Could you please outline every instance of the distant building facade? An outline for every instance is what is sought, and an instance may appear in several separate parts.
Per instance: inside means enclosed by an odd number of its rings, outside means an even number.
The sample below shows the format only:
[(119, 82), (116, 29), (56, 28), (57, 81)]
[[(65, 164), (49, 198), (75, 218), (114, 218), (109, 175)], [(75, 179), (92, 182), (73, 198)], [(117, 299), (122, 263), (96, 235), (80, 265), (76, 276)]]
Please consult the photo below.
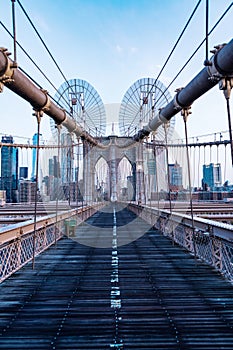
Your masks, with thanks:
[(29, 203), (31, 202), (35, 202), (36, 198), (36, 182), (28, 180), (20, 180), (19, 185), (19, 202), (25, 202)]
[(28, 177), (28, 167), (20, 167), (19, 170), (19, 178), (27, 179)]
[[(36, 177), (36, 158), (37, 150), (36, 148), (32, 148), (32, 167), (31, 180), (34, 181), (35, 181)], [(39, 134), (39, 138), (40, 144), (44, 144), (43, 137), (42, 139), (42, 134), (35, 133), (32, 138), (32, 142), (33, 146), (36, 146), (38, 142), (38, 136)]]
[(170, 190), (173, 191), (177, 191), (182, 189), (183, 187), (182, 169), (182, 168), (177, 162), (174, 164), (169, 164), (169, 182)]
[(65, 133), (61, 135), (61, 145), (65, 147), (61, 147), (61, 181), (64, 185), (65, 184), (72, 182), (73, 178), (73, 163), (72, 144), (72, 139), (70, 135), (71, 134), (65, 134)]
[(203, 185), (203, 189), (206, 190), (215, 190), (221, 186), (222, 182), (221, 169), (221, 165), (220, 163), (214, 164), (215, 163), (211, 163), (207, 165), (204, 164), (203, 167), (203, 181), (202, 179)]
[[(6, 201), (10, 203), (15, 202), (17, 202), (18, 178), (18, 148), (10, 146), (10, 147), (6, 146), (2, 146), (1, 151), (1, 189), (6, 191)], [(11, 136), (3, 136), (1, 142), (4, 143), (9, 144), (13, 144), (14, 142), (13, 137)]]

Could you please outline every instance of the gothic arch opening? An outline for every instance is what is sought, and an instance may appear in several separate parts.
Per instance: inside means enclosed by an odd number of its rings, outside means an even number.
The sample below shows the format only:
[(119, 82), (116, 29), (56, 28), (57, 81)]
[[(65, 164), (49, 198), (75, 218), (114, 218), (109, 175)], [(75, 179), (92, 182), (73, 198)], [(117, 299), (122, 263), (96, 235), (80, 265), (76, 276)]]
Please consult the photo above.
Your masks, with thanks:
[(109, 174), (109, 167), (106, 160), (101, 156), (97, 161), (95, 165), (95, 172), (94, 170), (95, 176), (95, 180), (94, 178), (95, 183), (96, 199), (100, 201), (105, 200), (109, 200), (110, 191)]
[(117, 172), (117, 186), (118, 200), (124, 201), (125, 200), (135, 200), (135, 189), (136, 181), (134, 168), (131, 163), (125, 155), (120, 161), (118, 165)]

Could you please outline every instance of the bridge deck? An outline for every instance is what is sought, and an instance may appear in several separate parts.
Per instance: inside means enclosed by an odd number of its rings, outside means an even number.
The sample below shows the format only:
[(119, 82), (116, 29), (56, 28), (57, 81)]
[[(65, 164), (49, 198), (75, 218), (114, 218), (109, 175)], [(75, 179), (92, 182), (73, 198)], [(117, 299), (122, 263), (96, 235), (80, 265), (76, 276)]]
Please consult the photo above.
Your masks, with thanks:
[[(98, 213), (88, 220), (91, 225), (96, 224), (100, 230), (86, 226), (77, 230), (92, 247), (84, 245), (84, 238), (75, 240), (64, 238), (58, 242), (57, 248), (53, 247), (36, 259), (36, 266), (34, 270), (28, 265), (0, 285), (1, 300), (0, 305), (0, 349), (96, 349), (189, 349), (216, 350), (233, 348), (233, 310), (232, 285), (210, 268), (199, 261), (195, 264), (194, 258), (162, 236), (155, 230), (150, 230), (131, 213), (125, 209), (115, 214), (118, 237), (118, 249), (112, 247), (112, 241), (107, 239), (114, 233), (113, 212)], [(147, 233), (135, 241), (131, 241), (139, 231), (147, 229)], [(128, 244), (119, 247), (122, 237)], [(130, 221), (137, 224), (122, 226), (122, 224)]]

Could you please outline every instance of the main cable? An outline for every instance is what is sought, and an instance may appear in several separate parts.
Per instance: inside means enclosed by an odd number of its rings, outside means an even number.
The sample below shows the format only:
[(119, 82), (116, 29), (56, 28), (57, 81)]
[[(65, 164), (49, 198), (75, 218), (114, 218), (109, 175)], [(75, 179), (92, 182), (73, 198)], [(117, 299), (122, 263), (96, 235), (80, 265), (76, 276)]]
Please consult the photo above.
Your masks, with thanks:
[[(55, 64), (61, 74), (63, 78), (74, 95), (76, 95), (76, 94), (66, 77), (59, 66), (51, 52), (43, 39), (36, 28), (26, 11), (20, 1), (21, 0), (17, 0), (18, 3), (21, 9), (31, 25), (42, 43), (49, 55)], [(90, 121), (94, 124), (94, 123), (88, 113), (86, 111), (87, 116), (88, 116)], [(78, 101), (81, 106), (81, 103), (78, 99)], [(71, 115), (71, 118), (73, 118), (73, 115)]]
[(49, 55), (54, 63), (61, 74), (63, 78), (68, 84), (69, 86), (69, 83), (67, 79), (59, 66), (51, 52), (43, 39), (36, 28), (26, 11), (19, 0), (17, 0), (18, 3), (21, 9), (31, 25), (39, 38)]
[[(65, 103), (67, 103), (69, 107), (69, 103), (59, 91), (56, 87), (52, 82), (45, 74), (37, 64), (31, 57), (18, 41), (16, 41), (17, 45), (19, 46), (22, 51), (33, 64), (43, 76), (49, 83), (53, 88), (60, 96), (60, 97), (64, 99)], [(19, 69), (31, 79), (38, 87), (42, 88), (40, 85), (21, 68), (19, 66)], [(0, 24), (11, 37), (14, 38), (14, 37), (3, 23), (4, 22), (0, 21)], [(60, 106), (60, 107), (64, 108), (61, 106)], [(53, 100), (55, 101), (54, 98)], [(58, 103), (57, 100), (56, 102)]]
[(153, 88), (153, 87), (156, 83), (163, 71), (176, 48), (178, 44), (186, 30), (193, 17), (199, 6), (202, 0), (199, 0), (193, 11), (185, 25), (183, 29), (176, 42), (167, 58), (157, 77), (148, 94), (149, 95)]
[[(174, 82), (187, 65), (198, 51), (205, 42), (206, 40), (206, 38), (205, 37), (196, 49), (183, 66), (165, 90), (164, 92), (166, 92), (168, 89)], [(233, 3), (233, 1), (226, 10), (215, 24), (212, 28), (208, 34), (208, 37), (211, 34), (221, 21), (230, 9), (232, 7)], [(157, 103), (159, 100), (158, 98), (158, 100)]]
[[(170, 83), (166, 88), (163, 93), (165, 93), (169, 88), (175, 81), (184, 69), (195, 55), (199, 50), (205, 42), (206, 40), (206, 38), (204, 38), (197, 48), (195, 50), (193, 53), (186, 62), (183, 66)], [(232, 2), (221, 16), (212, 28), (208, 34), (208, 37), (213, 32), (225, 16), (231, 8), (233, 4), (233, 2)], [(157, 103), (158, 103), (162, 96), (160, 96), (156, 102)], [(152, 107), (153, 108), (155, 107), (155, 103)], [(146, 117), (147, 115), (150, 112), (147, 112)]]
[[(47, 76), (30, 56), (20, 43), (16, 41), (17, 44), (23, 52), (34, 65), (43, 76), (49, 83), (58, 94), (60, 98), (64, 100), (65, 104), (69, 107), (69, 111), (65, 108), (66, 113), (72, 118), (74, 117), (70, 112), (70, 105), (68, 100), (64, 97)], [(31, 75), (25, 71), (22, 67), (18, 67), (18, 69), (30, 79), (38, 88), (43, 89), (43, 87), (34, 79), (33, 79)], [(64, 109), (64, 105), (60, 104), (53, 96), (48, 93), (48, 95), (60, 108)], [(15, 38), (14, 37), (3, 23), (4, 22), (0, 21), (0, 24), (9, 35), (13, 38)], [(87, 112), (86, 111), (86, 115), (90, 118), (88, 119), (92, 122), (93, 126), (94, 124), (91, 118)], [(70, 84), (66, 81), (66, 82), (70, 88), (71, 88)], [(94, 132), (94, 128), (90, 129)], [(77, 113), (77, 112), (75, 114), (79, 115)]]
[[(174, 51), (186, 30), (193, 17), (199, 6), (202, 0), (199, 0), (196, 5), (184, 27), (176, 42), (166, 60), (157, 77), (151, 87), (148, 93), (147, 94), (147, 98), (148, 98), (151, 92), (156, 85), (157, 82), (164, 69), (166, 66)], [(139, 112), (139, 111), (138, 111), (135, 116), (134, 119), (135, 120)], [(145, 115), (146, 117), (149, 112), (146, 112), (148, 113)], [(131, 125), (133, 121), (132, 121), (130, 125)], [(138, 109), (140, 110), (140, 108)], [(152, 107), (153, 109), (153, 106)]]

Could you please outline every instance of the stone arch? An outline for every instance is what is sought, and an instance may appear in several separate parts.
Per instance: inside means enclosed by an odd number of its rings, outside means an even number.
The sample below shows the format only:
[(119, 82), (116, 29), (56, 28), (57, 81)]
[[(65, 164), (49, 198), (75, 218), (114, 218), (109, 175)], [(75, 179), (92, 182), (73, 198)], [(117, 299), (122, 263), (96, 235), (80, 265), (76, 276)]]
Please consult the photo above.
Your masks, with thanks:
[(103, 155), (99, 155), (99, 156), (96, 161), (94, 166), (95, 182), (95, 187), (97, 200), (107, 200), (109, 197), (109, 189), (110, 185), (108, 180), (109, 178), (109, 167), (108, 163), (106, 159)]
[(135, 200), (135, 178), (134, 165), (127, 156), (128, 155), (123, 155), (123, 157), (119, 160), (117, 169), (118, 179), (118, 198), (121, 200)]

